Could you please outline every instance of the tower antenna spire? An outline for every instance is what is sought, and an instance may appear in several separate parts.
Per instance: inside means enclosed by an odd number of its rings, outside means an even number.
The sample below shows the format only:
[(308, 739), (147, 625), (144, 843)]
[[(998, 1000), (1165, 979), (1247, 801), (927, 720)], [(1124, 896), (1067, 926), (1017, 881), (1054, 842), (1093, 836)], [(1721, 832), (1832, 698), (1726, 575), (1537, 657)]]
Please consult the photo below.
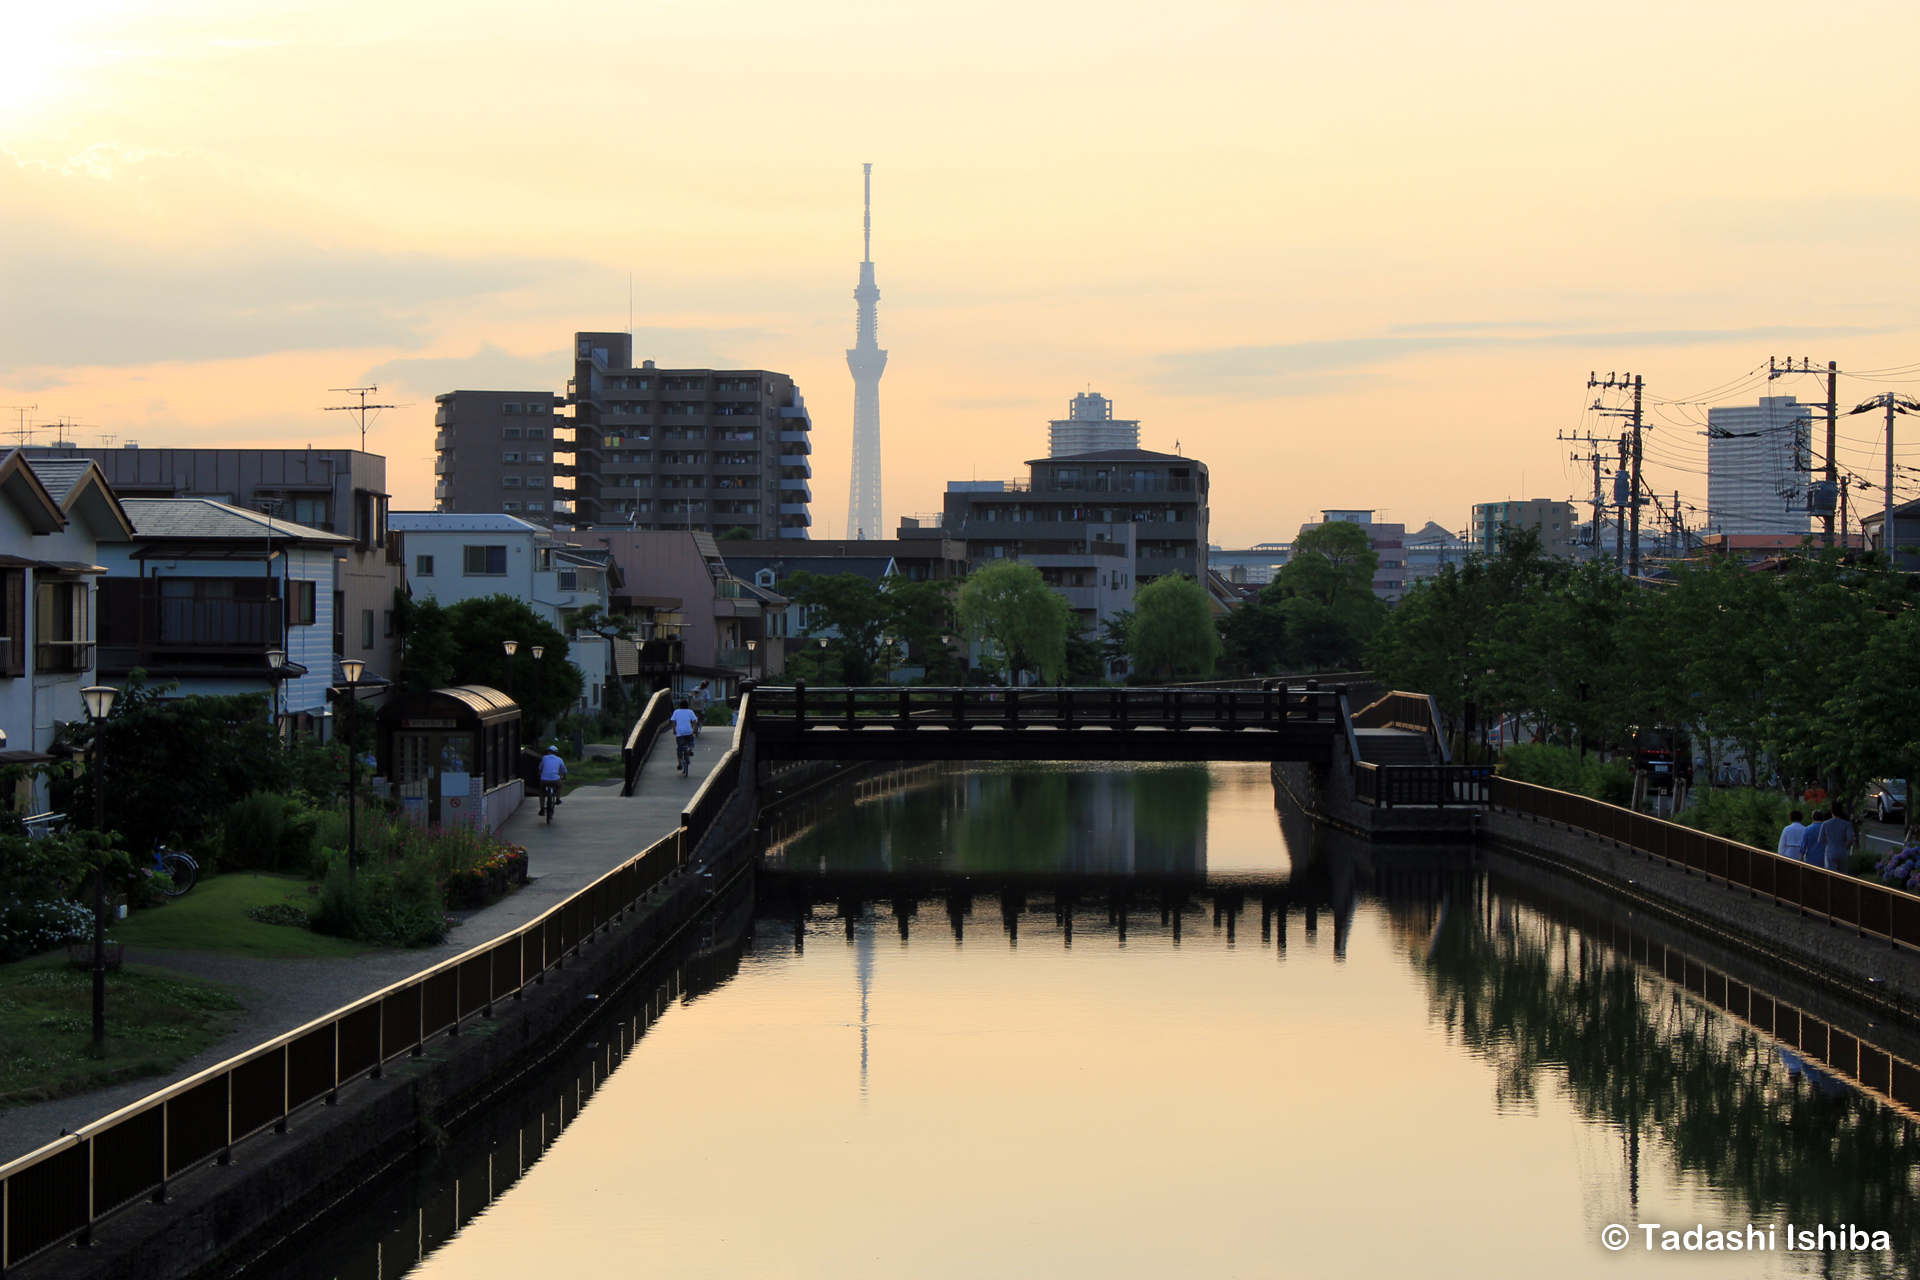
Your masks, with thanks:
[(887, 352), (877, 346), (877, 302), (880, 296), (871, 259), (871, 163), (863, 164), (864, 192), (863, 251), (866, 255), (859, 267), (859, 283), (854, 294), (856, 302), (856, 346), (845, 353), (855, 385), (854, 423), (847, 534), (851, 539), (876, 539), (884, 536), (883, 529), (879, 384), (886, 365)]
[(871, 262), (871, 163), (864, 163), (863, 168), (864, 195), (863, 204), (863, 262)]

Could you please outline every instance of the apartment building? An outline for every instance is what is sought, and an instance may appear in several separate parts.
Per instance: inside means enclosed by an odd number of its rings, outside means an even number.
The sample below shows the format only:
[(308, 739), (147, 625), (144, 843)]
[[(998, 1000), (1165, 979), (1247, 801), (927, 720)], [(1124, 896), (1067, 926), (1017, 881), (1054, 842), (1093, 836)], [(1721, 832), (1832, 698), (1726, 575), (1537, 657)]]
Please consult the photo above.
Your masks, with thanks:
[(560, 481), (573, 470), (556, 459), (556, 433), (568, 422), (554, 413), (567, 402), (549, 391), (496, 391), (460, 390), (436, 396), (435, 510), (444, 513), (503, 513), (543, 526), (570, 522), (572, 489)]
[(1113, 449), (1139, 449), (1139, 420), (1114, 420), (1112, 401), (1102, 395), (1090, 391), (1076, 394), (1070, 403), (1068, 418), (1049, 421), (1049, 456), (1057, 458)]
[(1547, 555), (1572, 558), (1582, 554), (1581, 528), (1573, 503), (1562, 501), (1538, 499), (1474, 504), (1469, 541), (1472, 550), (1489, 556), (1497, 552), (1502, 528), (1531, 529), (1538, 534), (1543, 549)]
[(1736, 535), (1803, 535), (1811, 528), (1805, 501), (1810, 468), (1809, 441), (1811, 406), (1800, 404), (1794, 396), (1761, 397), (1755, 406), (1712, 406), (1708, 412), (1708, 510), (1704, 524), (1708, 532)]
[(573, 408), (573, 518), (578, 527), (621, 523), (634, 530), (719, 534), (742, 528), (753, 538), (807, 538), (810, 524), (811, 421), (793, 378), (774, 371), (660, 368), (650, 359), (634, 366), (629, 333), (576, 333), (574, 374), (566, 398)]
[(123, 500), (203, 498), (316, 530), (344, 535), (344, 540), (331, 544), (332, 578), (329, 613), (334, 657), (366, 661), (370, 677), (392, 678), (398, 673), (399, 645), (393, 618), (395, 594), (406, 586), (401, 541), (389, 536), (385, 457), (351, 449), (180, 449), (153, 447), (87, 448), (68, 445), (30, 447), (25, 453), (33, 459), (93, 459), (116, 495)]
[(1032, 563), (1067, 599), (1086, 629), (1095, 629), (1131, 606), (1135, 589), (1161, 575), (1178, 572), (1204, 583), (1208, 569), (1208, 475), (1206, 465), (1185, 456), (1134, 449), (1121, 449), (1029, 460), (1029, 478), (1012, 481), (950, 481), (938, 527), (919, 519), (901, 524), (901, 539), (945, 538), (962, 542), (972, 566), (1010, 557)]
[(1304, 533), (1325, 523), (1346, 522), (1362, 526), (1368, 534), (1370, 549), (1376, 554), (1377, 562), (1371, 585), (1377, 597), (1389, 603), (1397, 602), (1412, 584), (1406, 541), (1407, 535), (1404, 523), (1379, 522), (1374, 520), (1375, 511), (1370, 509), (1323, 509), (1321, 521), (1302, 523), (1299, 532)]

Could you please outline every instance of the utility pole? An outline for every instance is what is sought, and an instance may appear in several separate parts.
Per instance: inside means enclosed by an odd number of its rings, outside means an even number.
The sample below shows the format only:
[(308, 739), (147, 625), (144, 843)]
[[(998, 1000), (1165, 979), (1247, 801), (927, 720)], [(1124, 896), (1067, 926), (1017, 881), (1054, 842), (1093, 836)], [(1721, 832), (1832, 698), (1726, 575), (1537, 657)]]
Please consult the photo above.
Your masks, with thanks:
[(1618, 466), (1614, 478), (1614, 504), (1616, 511), (1616, 571), (1625, 571), (1625, 559), (1626, 507), (1631, 498), (1628, 483), (1628, 471), (1629, 437), (1623, 432), (1618, 442), (1619, 454)]
[(344, 411), (356, 413), (359, 427), (361, 453), (366, 451), (367, 412), (400, 407), (394, 404), (369, 404), (366, 399), (369, 395), (377, 393), (378, 388), (376, 384), (365, 388), (334, 388), (329, 390), (337, 393), (352, 394), (358, 397), (358, 404), (324, 407), (324, 411)]
[(1887, 392), (1865, 401), (1849, 412), (1850, 416), (1884, 408), (1886, 414), (1883, 491), (1883, 522), (1881, 528), (1881, 551), (1890, 561), (1894, 550), (1893, 535), (1894, 477), (1894, 419), (1897, 414), (1920, 414), (1920, 401), (1891, 392)]
[(1627, 561), (1629, 576), (1638, 579), (1640, 572), (1639, 537), (1642, 476), (1642, 436), (1645, 429), (1643, 417), (1643, 379), (1640, 375), (1614, 374), (1610, 372), (1608, 379), (1600, 381), (1595, 373), (1590, 373), (1588, 388), (1631, 390), (1633, 394), (1632, 409), (1627, 412), (1601, 409), (1597, 399), (1594, 408), (1614, 416), (1627, 416), (1630, 420), (1630, 432), (1623, 436), (1623, 447), (1630, 438), (1630, 450), (1624, 460), (1630, 473), (1628, 499), (1630, 527), (1628, 533)]
[[(1832, 547), (1835, 527), (1831, 501), (1836, 492), (1837, 478), (1836, 452), (1837, 438), (1837, 362), (1829, 361), (1826, 365), (1827, 398), (1825, 404), (1827, 429), (1824, 474), (1826, 501), (1823, 512), (1824, 544)], [(1803, 357), (1797, 367), (1790, 357), (1781, 362), (1769, 357), (1769, 381), (1793, 373), (1818, 373), (1810, 359)]]
[(1592, 505), (1593, 509), (1592, 530), (1593, 545), (1599, 546), (1605, 501), (1601, 467), (1605, 457), (1597, 447), (1601, 442), (1590, 433), (1582, 437), (1561, 433), (1557, 438), (1563, 442), (1571, 442), (1587, 446), (1588, 452), (1584, 454), (1576, 452), (1570, 455), (1570, 460), (1576, 463), (1591, 464), (1593, 473), (1593, 490)]

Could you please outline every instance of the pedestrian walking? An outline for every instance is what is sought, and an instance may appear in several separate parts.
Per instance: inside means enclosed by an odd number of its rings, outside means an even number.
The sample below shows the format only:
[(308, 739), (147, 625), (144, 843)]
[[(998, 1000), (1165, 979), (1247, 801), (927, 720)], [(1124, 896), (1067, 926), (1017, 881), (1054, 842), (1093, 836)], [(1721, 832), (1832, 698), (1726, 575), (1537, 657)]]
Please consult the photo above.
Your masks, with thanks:
[(1802, 843), (1806, 828), (1801, 811), (1795, 810), (1790, 813), (1790, 821), (1781, 831), (1776, 852), (1779, 856), (1798, 860), (1801, 856)]
[(1815, 809), (1802, 835), (1800, 859), (1817, 863), (1821, 861), (1821, 829), (1828, 815), (1826, 810)]
[[(1846, 809), (1841, 802), (1835, 801), (1831, 815), (1822, 826), (1821, 839), (1824, 852), (1824, 864), (1828, 870), (1845, 873), (1848, 869), (1852, 848), (1857, 838), (1856, 828), (1848, 819)], [(1806, 860), (1815, 861), (1817, 857), (1809, 856)]]

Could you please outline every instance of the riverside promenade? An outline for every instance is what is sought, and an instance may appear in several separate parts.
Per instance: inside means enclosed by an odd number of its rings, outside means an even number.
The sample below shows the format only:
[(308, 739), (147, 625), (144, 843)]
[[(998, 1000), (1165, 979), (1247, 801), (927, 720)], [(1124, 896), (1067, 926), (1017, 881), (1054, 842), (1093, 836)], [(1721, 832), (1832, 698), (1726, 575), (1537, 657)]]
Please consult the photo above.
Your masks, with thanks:
[(529, 851), (529, 883), (519, 891), (478, 911), (449, 913), (458, 923), (441, 946), (402, 951), (375, 950), (350, 958), (268, 959), (166, 948), (127, 948), (126, 962), (226, 984), (245, 1006), (229, 1035), (168, 1074), (151, 1076), (66, 1098), (0, 1110), (0, 1163), (33, 1151), (75, 1127), (102, 1116), (259, 1043), (521, 926), (677, 827), (684, 807), (731, 744), (732, 729), (708, 725), (699, 737), (690, 777), (676, 772), (671, 734), (661, 736), (643, 768), (635, 795), (622, 799), (619, 780), (580, 787), (566, 796), (552, 825), (543, 822), (531, 797), (503, 827), (501, 836)]

